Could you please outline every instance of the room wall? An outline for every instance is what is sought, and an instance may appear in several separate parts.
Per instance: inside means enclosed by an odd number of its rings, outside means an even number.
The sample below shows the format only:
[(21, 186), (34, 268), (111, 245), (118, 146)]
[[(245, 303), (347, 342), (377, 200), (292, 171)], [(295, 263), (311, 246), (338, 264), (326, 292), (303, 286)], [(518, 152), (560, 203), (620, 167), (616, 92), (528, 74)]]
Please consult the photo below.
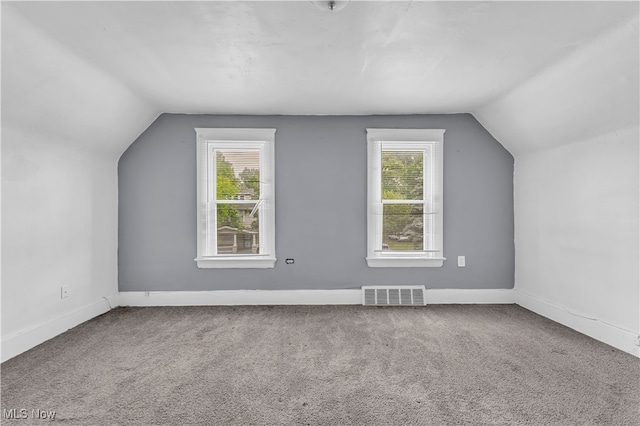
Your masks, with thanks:
[[(420, 116), (230, 116), (163, 114), (123, 154), (119, 163), (119, 288), (120, 292), (160, 290), (301, 289), (333, 289), (358, 287), (362, 285), (424, 284), (429, 288), (479, 289), (490, 288), (512, 288), (514, 279), (513, 204), (513, 157), (469, 114)], [(276, 268), (263, 270), (242, 270), (198, 269), (194, 260), (196, 256), (196, 158), (195, 127), (276, 127)], [(366, 131), (367, 127), (416, 128), (444, 128), (444, 253), (448, 259), (442, 268), (368, 268), (366, 264)], [(457, 268), (457, 255), (466, 255), (467, 268)], [(295, 265), (284, 265), (284, 258), (295, 258)]]
[[(117, 234), (117, 180), (115, 156), (107, 156), (60, 143), (54, 139), (47, 139), (40, 135), (13, 128), (3, 124), (2, 135), (2, 352), (3, 360), (23, 351), (73, 326), (109, 309), (109, 303), (103, 298), (117, 293), (117, 264), (116, 260)], [(69, 286), (69, 298), (61, 299), (61, 286)]]
[(516, 289), (539, 300), (565, 309), (571, 314), (638, 333), (640, 316), (640, 255), (639, 226), (640, 214), (638, 201), (640, 176), (638, 127), (635, 126), (575, 144), (517, 156), (515, 178), (516, 250), (518, 254), (516, 265)]

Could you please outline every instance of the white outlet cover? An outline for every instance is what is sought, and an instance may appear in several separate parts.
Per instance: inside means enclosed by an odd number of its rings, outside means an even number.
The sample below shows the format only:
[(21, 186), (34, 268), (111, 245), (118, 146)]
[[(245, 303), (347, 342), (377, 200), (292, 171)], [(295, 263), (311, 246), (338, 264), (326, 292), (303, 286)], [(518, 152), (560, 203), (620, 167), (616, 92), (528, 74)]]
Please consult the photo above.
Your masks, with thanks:
[(458, 256), (458, 267), (465, 267), (466, 263), (466, 259), (465, 256)]

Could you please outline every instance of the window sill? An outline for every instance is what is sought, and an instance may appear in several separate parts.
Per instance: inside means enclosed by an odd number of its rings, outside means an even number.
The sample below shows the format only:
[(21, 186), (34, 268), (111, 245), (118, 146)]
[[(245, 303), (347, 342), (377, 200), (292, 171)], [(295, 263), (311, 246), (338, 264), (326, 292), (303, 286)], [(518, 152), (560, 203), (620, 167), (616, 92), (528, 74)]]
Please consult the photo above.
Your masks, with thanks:
[(391, 258), (371, 257), (366, 258), (369, 267), (442, 267), (443, 263), (446, 258), (431, 258), (427, 259), (423, 258), (412, 258), (404, 257), (406, 258), (396, 257)]
[(260, 257), (248, 256), (246, 257), (218, 257), (196, 258), (197, 267), (201, 269), (222, 268), (274, 268), (275, 266), (276, 258), (270, 257)]

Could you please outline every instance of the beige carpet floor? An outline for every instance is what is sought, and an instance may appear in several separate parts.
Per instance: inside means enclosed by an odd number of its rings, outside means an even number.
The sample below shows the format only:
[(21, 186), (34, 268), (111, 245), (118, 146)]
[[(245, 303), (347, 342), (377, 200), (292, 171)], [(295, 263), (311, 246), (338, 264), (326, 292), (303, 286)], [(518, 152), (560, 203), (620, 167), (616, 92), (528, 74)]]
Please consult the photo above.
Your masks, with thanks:
[[(421, 308), (380, 308), (349, 306), (323, 307), (197, 307), (119, 308), (79, 326), (1, 365), (3, 424), (144, 425), (640, 425), (640, 360), (514, 305), (438, 305)], [(38, 420), (31, 417), (35, 410), (56, 411), (54, 420)], [(14, 414), (27, 413), (27, 419), (5, 419), (12, 408)]]

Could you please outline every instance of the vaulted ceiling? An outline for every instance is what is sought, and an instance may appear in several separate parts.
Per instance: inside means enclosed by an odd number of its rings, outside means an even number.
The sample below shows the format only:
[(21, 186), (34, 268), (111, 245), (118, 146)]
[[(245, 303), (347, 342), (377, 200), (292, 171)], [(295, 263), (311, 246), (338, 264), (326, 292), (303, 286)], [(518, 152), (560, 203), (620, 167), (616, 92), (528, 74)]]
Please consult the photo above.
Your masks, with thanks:
[(638, 2), (351, 2), (339, 11), (325, 11), (308, 1), (268, 2), (2, 2), (2, 126), (29, 128), (61, 140), (121, 153), (160, 112), (231, 114), (410, 114), (471, 112), (513, 153), (577, 141), (638, 124), (639, 57)]

